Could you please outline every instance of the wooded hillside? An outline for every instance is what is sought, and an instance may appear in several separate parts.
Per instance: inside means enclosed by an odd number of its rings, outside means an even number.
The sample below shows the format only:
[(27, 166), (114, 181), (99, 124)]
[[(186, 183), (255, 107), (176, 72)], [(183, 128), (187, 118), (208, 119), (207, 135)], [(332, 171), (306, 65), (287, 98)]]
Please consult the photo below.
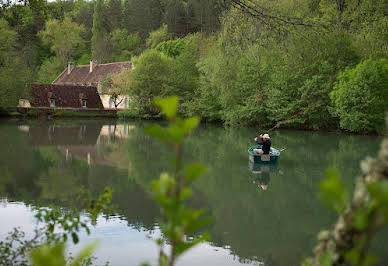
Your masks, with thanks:
[(137, 68), (133, 72), (123, 73), (117, 77), (110, 77), (110, 86), (120, 87), (128, 94), (135, 97), (131, 107), (131, 116), (151, 115), (154, 111), (148, 103), (150, 97), (178, 94), (182, 100), (179, 112), (185, 115), (199, 115), (208, 121), (220, 121), (232, 125), (249, 125), (269, 127), (303, 110), (302, 114), (288, 122), (288, 126), (313, 129), (340, 128), (356, 132), (382, 132), (384, 125), (384, 112), (388, 106), (388, 0), (299, 0), (295, 1), (279, 0), (269, 2), (260, 0), (129, 0), (64, 1), (49, 2), (37, 0), (13, 2), (1, 0), (0, 5), (0, 106), (16, 106), (18, 98), (26, 94), (25, 83), (30, 81), (51, 82), (63, 71), (69, 61), (79, 64), (88, 64), (92, 58), (101, 63), (133, 60)]

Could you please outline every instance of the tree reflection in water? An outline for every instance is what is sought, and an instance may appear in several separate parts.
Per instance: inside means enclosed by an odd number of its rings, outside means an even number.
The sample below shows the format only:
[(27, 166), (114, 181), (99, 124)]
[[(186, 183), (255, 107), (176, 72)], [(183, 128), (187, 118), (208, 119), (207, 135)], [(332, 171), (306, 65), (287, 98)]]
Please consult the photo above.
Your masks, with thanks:
[[(271, 139), (275, 147), (287, 147), (287, 151), (282, 154), (277, 165), (247, 169), (247, 152), (254, 130), (246, 128), (234, 129), (211, 125), (203, 125), (188, 138), (185, 144), (185, 162), (198, 161), (209, 167), (208, 173), (194, 184), (194, 198), (188, 203), (195, 207), (203, 207), (216, 220), (206, 229), (212, 234), (212, 246), (228, 247), (240, 262), (260, 261), (268, 265), (296, 265), (305, 257), (309, 255), (315, 241), (315, 235), (321, 229), (330, 225), (335, 217), (317, 198), (317, 184), (325, 176), (325, 170), (330, 166), (337, 168), (345, 184), (351, 189), (354, 184), (354, 178), (359, 172), (359, 161), (367, 155), (374, 155), (379, 143), (379, 138), (366, 136), (354, 136), (326, 133), (281, 130), (273, 132)], [(77, 194), (86, 189), (95, 195), (107, 186), (114, 188), (113, 201), (119, 215), (131, 225), (140, 229), (152, 230), (159, 216), (159, 209), (149, 195), (151, 181), (162, 172), (170, 169), (171, 152), (158, 142), (145, 135), (142, 130), (146, 122), (117, 123), (113, 120), (81, 121), (58, 120), (54, 122), (31, 121), (27, 123), (4, 121), (0, 122), (0, 136), (3, 141), (0, 158), (0, 197), (21, 201), (30, 204), (47, 204), (52, 203), (62, 206), (73, 204)], [(380, 243), (388, 239), (386, 234), (381, 234), (377, 240), (378, 254), (388, 254), (387, 248)]]

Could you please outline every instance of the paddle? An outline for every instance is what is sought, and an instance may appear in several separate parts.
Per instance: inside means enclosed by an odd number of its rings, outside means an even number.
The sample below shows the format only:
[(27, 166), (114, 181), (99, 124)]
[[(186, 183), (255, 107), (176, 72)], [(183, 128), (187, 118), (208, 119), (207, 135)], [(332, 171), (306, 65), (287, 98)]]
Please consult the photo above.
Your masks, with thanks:
[(280, 152), (285, 151), (287, 148), (283, 148), (278, 151)]

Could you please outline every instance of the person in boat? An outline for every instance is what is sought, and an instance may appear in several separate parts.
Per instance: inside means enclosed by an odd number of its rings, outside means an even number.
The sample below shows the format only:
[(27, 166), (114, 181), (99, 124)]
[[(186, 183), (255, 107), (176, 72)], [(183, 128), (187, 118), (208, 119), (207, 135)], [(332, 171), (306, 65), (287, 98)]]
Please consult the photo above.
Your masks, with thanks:
[(271, 143), (269, 134), (263, 134), (265, 135), (261, 135), (255, 138), (254, 140), (257, 144), (262, 146), (261, 149), (254, 149), (253, 152), (256, 155), (268, 154), (270, 153)]

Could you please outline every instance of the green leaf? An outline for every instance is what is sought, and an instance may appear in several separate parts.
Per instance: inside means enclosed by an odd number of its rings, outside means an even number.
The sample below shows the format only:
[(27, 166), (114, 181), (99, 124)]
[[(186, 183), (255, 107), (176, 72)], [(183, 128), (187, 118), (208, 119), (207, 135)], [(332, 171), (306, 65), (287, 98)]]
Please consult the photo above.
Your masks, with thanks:
[(154, 103), (159, 107), (160, 107), (163, 112), (170, 120), (174, 118), (176, 115), (177, 110), (179, 102), (178, 96), (169, 96), (171, 97), (163, 98), (154, 98)]
[(181, 142), (183, 140), (185, 133), (182, 128), (175, 124), (173, 124), (169, 126), (166, 131), (169, 137), (175, 141), (176, 142)]
[(74, 244), (77, 244), (79, 241), (78, 235), (74, 232), (71, 234), (72, 238)]
[(64, 244), (62, 243), (54, 246), (45, 245), (38, 247), (34, 249), (30, 252), (30, 256), (32, 263), (32, 265), (37, 266), (44, 266), (48, 265), (65, 266), (66, 262), (64, 254)]
[(357, 264), (359, 260), (360, 255), (358, 250), (354, 249), (353, 249), (349, 251), (345, 254), (345, 258), (354, 264)]
[(359, 209), (355, 212), (354, 217), (354, 225), (357, 229), (362, 230), (366, 228), (368, 224), (368, 214), (367, 210), (361, 209)]
[(157, 138), (163, 141), (163, 142), (167, 142), (169, 141), (166, 130), (159, 125), (155, 125), (157, 124), (150, 126), (144, 128), (144, 132), (149, 135), (153, 137)]
[(322, 266), (332, 266), (333, 258), (334, 257), (332, 252), (328, 251), (326, 252), (324, 252), (321, 256), (320, 254), (319, 261), (319, 265)]
[(345, 188), (340, 181), (337, 171), (333, 169), (327, 169), (327, 179), (320, 183), (320, 188), (321, 192), (320, 195), (323, 201), (329, 205), (334, 210), (341, 214), (346, 208), (349, 197), (347, 192)]
[(94, 242), (88, 245), (84, 248), (81, 251), (77, 256), (72, 264), (72, 266), (79, 266), (83, 265), (83, 263), (87, 258), (91, 256), (93, 252), (96, 248), (97, 246), (97, 242)]
[(180, 200), (182, 200), (182, 201), (189, 197), (190, 195), (191, 197), (192, 191), (190, 188), (182, 188), (182, 190), (180, 194)]
[(158, 182), (159, 188), (159, 192), (163, 194), (166, 194), (170, 187), (170, 177), (168, 173), (163, 173), (160, 175), (159, 184)]
[(200, 176), (204, 174), (207, 170), (207, 168), (202, 165), (198, 163), (192, 163), (187, 166), (185, 170), (186, 178), (187, 181), (191, 182)]
[(387, 180), (383, 180), (383, 181), (373, 183), (368, 185), (368, 190), (371, 195), (376, 201), (376, 202), (379, 206), (388, 204), (388, 182)]
[(183, 121), (183, 127), (185, 134), (189, 133), (190, 132), (197, 127), (200, 121), (200, 118), (196, 116), (193, 117), (189, 118), (188, 118)]

